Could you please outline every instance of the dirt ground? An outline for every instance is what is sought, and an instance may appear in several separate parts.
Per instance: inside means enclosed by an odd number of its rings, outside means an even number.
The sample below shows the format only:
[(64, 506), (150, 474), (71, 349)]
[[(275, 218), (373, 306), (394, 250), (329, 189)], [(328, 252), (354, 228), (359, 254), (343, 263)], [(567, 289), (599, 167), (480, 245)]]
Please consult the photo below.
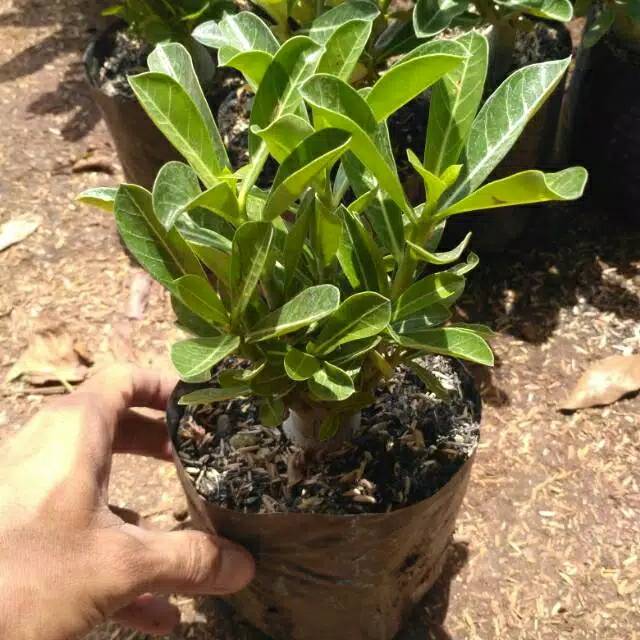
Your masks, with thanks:
[[(524, 246), (486, 259), (472, 278), (459, 312), (489, 323), (501, 333), (495, 344), (499, 363), (493, 371), (477, 371), (485, 402), (482, 442), (446, 569), (436, 588), (418, 608), (404, 639), (634, 639), (640, 637), (640, 498), (639, 486), (640, 396), (625, 399), (609, 407), (565, 415), (556, 409), (580, 373), (601, 356), (640, 353), (640, 224), (612, 219), (583, 203), (559, 212), (536, 211)], [(143, 320), (126, 319), (130, 282), (137, 271), (124, 256), (109, 215), (73, 203), (73, 195), (90, 186), (115, 184), (122, 178), (105, 127), (88, 97), (80, 60), (98, 9), (94, 2), (62, 0), (0, 0), (0, 223), (27, 213), (41, 218), (37, 231), (20, 243), (0, 253), (0, 375), (3, 379), (37, 330), (54, 327), (69, 334), (97, 365), (116, 357), (167, 367), (166, 347), (175, 335), (166, 296), (154, 286)], [(185, 505), (171, 465), (122, 457), (115, 463), (111, 501), (138, 510), (157, 526), (174, 527)], [(18, 380), (1, 386), (0, 437), (7, 437), (44, 403), (47, 396)], [(186, 620), (173, 639), (216, 638), (214, 603), (176, 596)], [(92, 640), (142, 640), (139, 635), (109, 624), (91, 635)], [(74, 172), (72, 167), (87, 156), (102, 161), (102, 172)], [(249, 637), (238, 631), (228, 637)]]

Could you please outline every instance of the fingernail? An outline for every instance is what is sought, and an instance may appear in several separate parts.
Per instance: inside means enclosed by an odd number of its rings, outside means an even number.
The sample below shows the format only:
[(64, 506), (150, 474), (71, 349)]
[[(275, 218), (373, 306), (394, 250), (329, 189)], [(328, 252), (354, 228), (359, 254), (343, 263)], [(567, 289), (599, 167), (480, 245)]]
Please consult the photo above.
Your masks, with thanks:
[(244, 548), (225, 539), (218, 539), (218, 543), (220, 556), (220, 567), (216, 577), (214, 588), (216, 589), (215, 593), (225, 594), (239, 591), (248, 585), (254, 577), (255, 571), (255, 563), (253, 557)]

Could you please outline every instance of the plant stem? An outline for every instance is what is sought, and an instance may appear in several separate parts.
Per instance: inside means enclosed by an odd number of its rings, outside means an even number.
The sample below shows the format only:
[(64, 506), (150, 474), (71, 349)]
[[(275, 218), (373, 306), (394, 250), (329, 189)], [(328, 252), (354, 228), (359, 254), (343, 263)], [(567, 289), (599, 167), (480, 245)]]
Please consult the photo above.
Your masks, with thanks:
[(262, 143), (259, 147), (255, 155), (250, 164), (250, 169), (244, 179), (241, 186), (238, 198), (240, 212), (246, 219), (246, 209), (248, 196), (252, 188), (255, 184), (261, 173), (269, 154), (266, 144)]
[[(406, 247), (398, 269), (393, 281), (391, 296), (393, 300), (397, 299), (411, 283), (413, 279), (413, 275), (418, 263), (418, 261), (412, 256), (410, 248)], [(418, 223), (413, 229), (411, 241), (422, 247), (429, 237), (433, 227), (433, 220), (428, 209)]]

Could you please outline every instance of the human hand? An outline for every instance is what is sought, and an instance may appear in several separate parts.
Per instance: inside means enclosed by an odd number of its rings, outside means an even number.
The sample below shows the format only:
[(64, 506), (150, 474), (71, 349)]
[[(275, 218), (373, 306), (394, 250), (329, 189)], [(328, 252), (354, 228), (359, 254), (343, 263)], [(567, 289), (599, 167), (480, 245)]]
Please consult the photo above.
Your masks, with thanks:
[(177, 608), (152, 593), (228, 594), (242, 589), (253, 577), (254, 563), (248, 552), (227, 540), (195, 531), (157, 532), (126, 523), (108, 508), (108, 491), (112, 452), (125, 452), (170, 459), (170, 445), (164, 424), (131, 411), (132, 407), (164, 408), (175, 381), (147, 370), (119, 365), (94, 376), (73, 393), (50, 403), (14, 436), (0, 446), (0, 637), (4, 640), (66, 640), (79, 637), (109, 617), (146, 633), (167, 633), (180, 621)]

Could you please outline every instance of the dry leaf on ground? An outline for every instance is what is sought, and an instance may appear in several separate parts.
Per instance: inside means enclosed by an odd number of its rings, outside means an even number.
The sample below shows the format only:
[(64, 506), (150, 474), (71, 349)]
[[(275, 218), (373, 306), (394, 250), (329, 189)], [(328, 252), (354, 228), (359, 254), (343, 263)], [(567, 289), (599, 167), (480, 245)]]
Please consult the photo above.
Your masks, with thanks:
[(592, 365), (580, 378), (561, 408), (565, 410), (570, 410), (611, 404), (625, 395), (640, 390), (640, 355), (626, 356), (620, 356), (616, 355), (605, 358)]
[(41, 222), (40, 216), (26, 215), (8, 221), (0, 226), (0, 251), (24, 240), (38, 228)]
[(53, 327), (35, 333), (31, 339), (26, 349), (12, 367), (5, 378), (7, 382), (21, 378), (31, 384), (36, 385), (42, 385), (53, 382), (61, 382), (65, 384), (81, 382), (88, 375), (88, 357), (81, 344), (77, 341), (62, 327)]

